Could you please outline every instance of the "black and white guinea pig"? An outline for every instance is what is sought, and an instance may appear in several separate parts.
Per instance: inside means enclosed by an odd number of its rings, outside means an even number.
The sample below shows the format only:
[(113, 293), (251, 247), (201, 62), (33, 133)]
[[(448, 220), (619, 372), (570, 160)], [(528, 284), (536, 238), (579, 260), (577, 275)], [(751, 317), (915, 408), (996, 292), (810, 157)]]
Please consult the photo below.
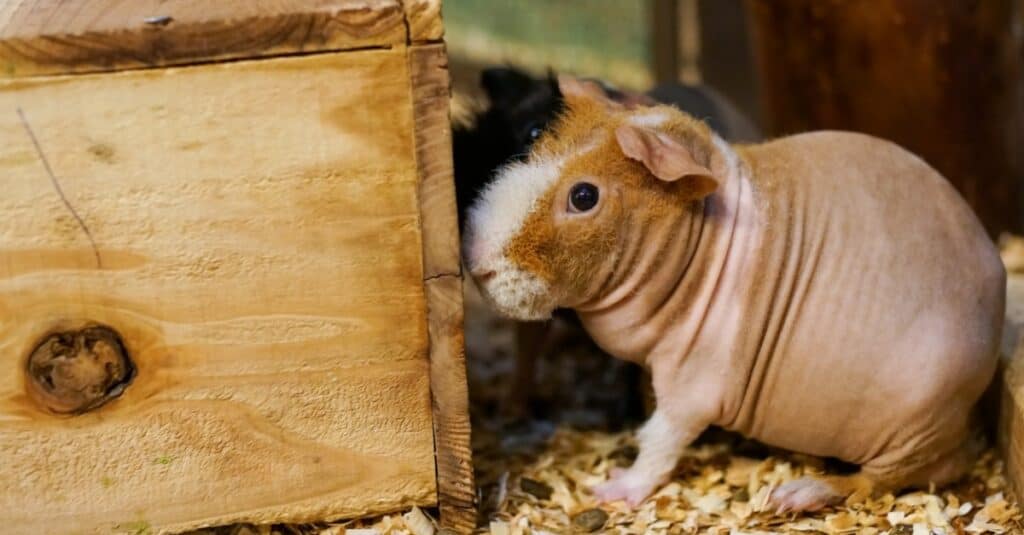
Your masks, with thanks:
[(477, 114), (468, 125), (456, 124), (453, 128), (453, 148), (456, 195), (460, 228), (463, 224), (466, 210), (501, 166), (525, 157), (532, 143), (561, 112), (564, 104), (555, 75), (551, 72), (545, 78), (534, 78), (515, 68), (488, 68), (481, 73), (480, 83), (489, 101), (487, 108)]
[[(468, 126), (456, 125), (453, 129), (454, 168), (460, 228), (466, 211), (486, 184), (491, 181), (495, 171), (504, 164), (524, 158), (533, 142), (564, 109), (564, 100), (555, 74), (549, 71), (545, 77), (533, 77), (521, 70), (510, 67), (493, 67), (482, 71), (480, 83), (490, 103)], [(662, 84), (644, 93), (625, 92), (601, 80), (593, 80), (612, 100), (654, 104), (671, 104), (690, 115), (703, 120), (728, 142), (755, 142), (761, 140), (761, 134), (749, 119), (724, 97), (708, 86), (674, 83)]]

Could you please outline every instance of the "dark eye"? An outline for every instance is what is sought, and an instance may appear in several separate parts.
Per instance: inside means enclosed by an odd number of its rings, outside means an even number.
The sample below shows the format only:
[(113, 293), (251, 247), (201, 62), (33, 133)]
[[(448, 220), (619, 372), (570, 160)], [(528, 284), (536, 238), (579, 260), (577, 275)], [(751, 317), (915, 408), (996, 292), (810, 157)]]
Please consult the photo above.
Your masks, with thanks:
[(527, 125), (524, 131), (525, 131), (527, 139), (530, 142), (534, 141), (540, 137), (543, 132), (543, 125), (537, 122), (532, 122)]
[(572, 212), (585, 212), (590, 210), (597, 205), (599, 198), (599, 193), (598, 189), (595, 185), (585, 182), (581, 182), (572, 186), (569, 195), (569, 210)]

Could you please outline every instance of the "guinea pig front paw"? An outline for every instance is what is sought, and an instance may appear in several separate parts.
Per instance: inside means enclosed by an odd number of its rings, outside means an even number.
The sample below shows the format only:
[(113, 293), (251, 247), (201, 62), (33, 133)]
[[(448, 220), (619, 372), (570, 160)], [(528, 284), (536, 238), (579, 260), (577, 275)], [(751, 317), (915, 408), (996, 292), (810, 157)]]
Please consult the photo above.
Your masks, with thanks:
[(792, 481), (786, 482), (774, 490), (769, 497), (768, 503), (770, 509), (774, 509), (777, 514), (783, 514), (794, 512), (817, 511), (842, 499), (844, 496), (826, 481), (809, 477), (805, 477)]
[(652, 494), (659, 482), (644, 474), (640, 474), (633, 470), (613, 470), (609, 480), (593, 488), (594, 495), (600, 502), (607, 503), (623, 500), (629, 507), (634, 508), (640, 505), (646, 498)]

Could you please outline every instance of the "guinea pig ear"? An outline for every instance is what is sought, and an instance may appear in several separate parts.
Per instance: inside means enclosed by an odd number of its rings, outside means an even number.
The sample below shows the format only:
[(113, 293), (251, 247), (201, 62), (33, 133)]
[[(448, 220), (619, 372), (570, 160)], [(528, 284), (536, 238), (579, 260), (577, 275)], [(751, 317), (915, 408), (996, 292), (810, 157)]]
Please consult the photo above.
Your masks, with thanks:
[(552, 94), (558, 97), (562, 97), (563, 96), (560, 89), (558, 76), (553, 69), (549, 67), (547, 71), (547, 77), (546, 81)]
[(667, 135), (656, 131), (626, 123), (620, 126), (615, 131), (616, 139), (620, 148), (627, 157), (641, 162), (656, 178), (668, 182), (684, 180), (698, 198), (703, 198), (717, 189), (719, 183), (708, 168), (696, 162), (689, 149)]
[(609, 98), (601, 86), (597, 83), (589, 80), (585, 80), (562, 74), (558, 75), (558, 83), (559, 89), (562, 95), (567, 98), (582, 98), (597, 102), (609, 109), (624, 109), (623, 105)]

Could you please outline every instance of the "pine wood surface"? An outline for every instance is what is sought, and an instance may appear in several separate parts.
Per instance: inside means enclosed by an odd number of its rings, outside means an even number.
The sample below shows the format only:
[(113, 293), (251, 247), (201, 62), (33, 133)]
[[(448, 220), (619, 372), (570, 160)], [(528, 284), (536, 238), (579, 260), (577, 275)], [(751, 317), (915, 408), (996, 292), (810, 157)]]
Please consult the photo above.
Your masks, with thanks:
[(1019, 500), (1024, 494), (1024, 274), (1010, 275), (1008, 283), (1007, 319), (1004, 329), (1004, 340), (1002, 352), (1004, 360), (1004, 370), (1002, 374), (1001, 403), (999, 414), (998, 441), (1006, 463), (1006, 471), (1011, 486), (1015, 491)]
[[(442, 368), (462, 383), (460, 307), (452, 273), (425, 288), (420, 212), (417, 127), (409, 70), (418, 55), (396, 48), (119, 73), (0, 81), (0, 387), (0, 517), (5, 533), (106, 533), (143, 527), (158, 532), (234, 522), (301, 522), (387, 511), (437, 502), (429, 355), (449, 355)], [(107, 326), (120, 337), (136, 374), (120, 395), (78, 416), (53, 414), (29, 394), (26, 360), (46, 334), (76, 332), (93, 325)], [(69, 378), (52, 373), (64, 387), (104, 372), (93, 368)], [(454, 437), (468, 440), (464, 419), (454, 418)], [(466, 410), (457, 397), (441, 410)]]
[(449, 110), (449, 82), (446, 53), (442, 45), (411, 47), (409, 56), (416, 124), (417, 159), (421, 180), (419, 188), (424, 270), (427, 289), (431, 374), (439, 501), (442, 525), (462, 533), (470, 533), (476, 525), (476, 491), (473, 474), (466, 370), (464, 357), (462, 280), (452, 164)]
[(440, 12), (441, 0), (130, 0), (7, 0), (0, 4), (0, 77), (20, 77), (50, 74), (92, 72), (289, 54), (369, 48), (387, 48), (401, 44), (439, 41), (443, 34)]

